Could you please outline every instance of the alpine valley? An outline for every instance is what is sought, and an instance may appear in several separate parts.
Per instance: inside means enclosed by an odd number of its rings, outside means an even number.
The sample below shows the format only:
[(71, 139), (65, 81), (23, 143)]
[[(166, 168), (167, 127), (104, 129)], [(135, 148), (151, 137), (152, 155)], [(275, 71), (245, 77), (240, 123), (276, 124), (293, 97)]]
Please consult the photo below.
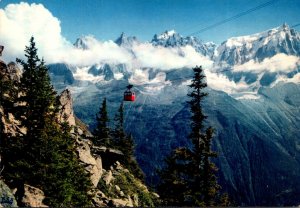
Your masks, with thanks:
[[(190, 114), (187, 102), (188, 87), (193, 73), (191, 68), (198, 64), (203, 66), (207, 79), (209, 96), (205, 100), (204, 107), (205, 113), (208, 117), (207, 124), (216, 128), (212, 146), (219, 153), (215, 162), (219, 169), (218, 178), (224, 192), (227, 192), (235, 204), (245, 206), (288, 206), (300, 204), (300, 73), (300, 33), (285, 24), (276, 28), (252, 35), (231, 38), (218, 45), (211, 42), (205, 43), (195, 37), (184, 37), (172, 30), (154, 36), (150, 42), (141, 42), (135, 37), (127, 37), (124, 33), (113, 43), (114, 47), (126, 52), (131, 57), (130, 61), (104, 61), (91, 65), (78, 65), (67, 63), (53, 63), (48, 66), (53, 85), (59, 92), (67, 88), (73, 93), (75, 115), (88, 124), (91, 131), (95, 127), (96, 117), (101, 102), (106, 96), (111, 117), (123, 100), (123, 94), (128, 84), (132, 84), (137, 97), (135, 102), (125, 102), (125, 126), (128, 133), (132, 133), (136, 143), (136, 157), (147, 177), (148, 184), (154, 184), (158, 182), (157, 169), (163, 166), (165, 156), (177, 146), (190, 145), (187, 136), (190, 131)], [(73, 48), (91, 54), (100, 42), (91, 36), (77, 38)], [(176, 56), (179, 64), (167, 64), (171, 56)], [(187, 59), (190, 61), (183, 68), (180, 63)], [(203, 62), (197, 62), (195, 57), (202, 57)], [(159, 64), (163, 58), (165, 64)], [(147, 64), (149, 59), (152, 64)]]

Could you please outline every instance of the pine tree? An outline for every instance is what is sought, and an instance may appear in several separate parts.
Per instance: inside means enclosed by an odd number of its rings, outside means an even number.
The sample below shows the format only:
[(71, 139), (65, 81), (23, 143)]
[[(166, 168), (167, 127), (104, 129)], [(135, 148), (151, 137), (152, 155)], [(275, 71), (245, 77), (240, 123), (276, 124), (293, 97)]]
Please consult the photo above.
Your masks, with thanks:
[(71, 129), (66, 121), (60, 125), (58, 125), (53, 122), (47, 121), (40, 144), (48, 148), (40, 149), (43, 151), (38, 161), (38, 170), (40, 171), (35, 174), (35, 179), (39, 179), (42, 190), (44, 190), (46, 197), (44, 201), (47, 205), (54, 206), (85, 206), (90, 205), (90, 198), (87, 194), (91, 187), (91, 182), (88, 175), (80, 164), (75, 154), (76, 151), (74, 141), (70, 133)]
[(161, 200), (161, 204), (165, 206), (192, 206), (187, 204), (186, 200), (188, 193), (188, 179), (191, 179), (190, 175), (187, 172), (189, 171), (186, 166), (187, 166), (187, 160), (191, 157), (190, 152), (187, 148), (183, 147), (181, 148), (177, 148), (165, 159), (166, 165), (165, 169), (159, 171), (160, 179), (161, 177), (161, 182), (158, 186), (158, 191)]
[[(218, 155), (211, 150), (211, 143), (213, 135), (213, 130), (211, 126), (204, 130), (204, 122), (207, 117), (203, 114), (201, 105), (204, 97), (209, 95), (202, 90), (207, 87), (207, 84), (203, 81), (205, 77), (203, 73), (202, 67), (194, 67), (194, 77), (190, 86), (193, 91), (187, 95), (192, 99), (188, 102), (192, 113), (191, 120), (191, 132), (189, 136), (193, 144), (194, 162), (192, 169), (197, 170), (198, 174), (195, 175), (195, 180), (197, 185), (192, 184), (191, 188), (191, 192), (194, 193), (193, 199), (193, 203), (206, 206), (213, 206), (216, 201), (217, 194), (220, 187), (217, 183), (215, 173), (217, 169), (213, 163), (211, 162), (211, 158), (215, 157)], [(194, 168), (198, 167), (198, 169)]]
[(122, 147), (121, 149), (124, 155), (123, 162), (125, 166), (126, 167), (130, 170), (133, 175), (139, 179), (143, 181), (145, 177), (143, 172), (139, 166), (134, 156), (135, 152), (134, 153), (135, 147), (135, 145), (132, 134), (126, 135), (126, 137), (122, 140), (120, 140), (119, 146)]
[(70, 130), (66, 123), (59, 124), (57, 117), (57, 113), (59, 108), (57, 96), (50, 82), (50, 79), (44, 61), (39, 59), (37, 54), (37, 50), (33, 37), (30, 41), (30, 46), (25, 49), (26, 62), (22, 60), (17, 60), (23, 67), (23, 74), (19, 88), (19, 92), (20, 96), (19, 103), (21, 103), (17, 108), (22, 125), (26, 128), (27, 132), (25, 135), (5, 140), (3, 155), (6, 165), (5, 176), (12, 185), (18, 187), (18, 190), (22, 190), (22, 186), (26, 183), (42, 189), (47, 197), (45, 200), (48, 205), (55, 206), (80, 206), (89, 205), (90, 200), (87, 193), (90, 189), (90, 181), (82, 166), (80, 165), (75, 152), (75, 140), (71, 137)]
[(17, 59), (17, 62), (23, 66), (23, 72), (19, 88), (21, 94), (19, 102), (26, 104), (21, 106), (22, 112), (21, 118), (26, 118), (21, 120), (23, 124), (27, 129), (29, 134), (33, 134), (28, 136), (33, 139), (35, 137), (34, 133), (37, 131), (33, 129), (39, 129), (43, 127), (44, 123), (43, 119), (41, 119), (41, 115), (55, 113), (56, 108), (54, 107), (57, 103), (56, 93), (51, 85), (50, 78), (48, 74), (48, 70), (43, 60), (40, 60), (37, 54), (37, 49), (35, 45), (34, 39), (35, 38), (31, 37), (30, 42), (30, 46), (26, 46), (25, 53), (27, 60), (26, 62), (20, 59)]
[(115, 126), (113, 131), (113, 135), (115, 143), (117, 147), (118, 148), (122, 150), (124, 148), (119, 144), (123, 143), (121, 142), (126, 139), (126, 134), (124, 130), (124, 106), (123, 102), (122, 102), (119, 107), (117, 113), (114, 118), (114, 122)]
[(102, 146), (110, 147), (113, 145), (112, 142), (111, 134), (110, 130), (108, 126), (109, 120), (107, 109), (107, 102), (105, 97), (100, 108), (97, 117), (96, 116), (97, 125), (96, 129), (94, 131), (94, 138), (93, 140), (95, 145)]
[(127, 135), (124, 129), (124, 107), (123, 102), (122, 102), (114, 119), (115, 123), (115, 127), (113, 133), (115, 145), (115, 148), (121, 150), (124, 155), (123, 160), (121, 161), (124, 166), (128, 168), (135, 176), (143, 181), (144, 179), (144, 174), (140, 168), (134, 156), (134, 150), (135, 146), (133, 138), (131, 134)]
[[(167, 159), (166, 168), (160, 171), (161, 178), (162, 182), (158, 187), (162, 200), (165, 205), (180, 206), (212, 206), (217, 205), (218, 201), (220, 187), (217, 182), (215, 174), (217, 170), (216, 166), (210, 160), (218, 155), (211, 150), (211, 143), (213, 136), (213, 131), (212, 127), (208, 127), (205, 131), (204, 126), (204, 122), (207, 117), (203, 114), (202, 107), (202, 101), (208, 94), (202, 91), (207, 87), (205, 82), (202, 67), (196, 67), (193, 69), (194, 75), (190, 88), (193, 90), (187, 95), (191, 98), (188, 102), (192, 114), (191, 117), (191, 132), (189, 136), (192, 143), (192, 148), (182, 147), (175, 149)], [(179, 188), (181, 192), (176, 192)]]

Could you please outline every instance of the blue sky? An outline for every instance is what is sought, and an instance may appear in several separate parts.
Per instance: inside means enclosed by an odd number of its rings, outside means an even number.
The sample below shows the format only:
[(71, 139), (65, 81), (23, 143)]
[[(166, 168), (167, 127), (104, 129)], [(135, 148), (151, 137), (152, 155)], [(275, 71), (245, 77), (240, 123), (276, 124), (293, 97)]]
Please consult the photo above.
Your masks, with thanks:
[[(61, 21), (62, 35), (72, 42), (78, 37), (82, 35), (92, 34), (98, 39), (103, 40), (116, 39), (122, 31), (129, 35), (136, 35), (141, 41), (151, 40), (154, 34), (173, 29), (185, 36), (218, 22), (269, 1), (266, 0), (180, 0), (32, 0), (24, 2), (33, 3), (41, 3), (56, 17)], [(220, 43), (230, 37), (250, 34), (266, 30), (280, 25), (285, 22), (291, 26), (300, 23), (300, 0), (277, 0), (273, 4), (244, 16), (199, 34), (194, 35), (205, 41), (212, 41)], [(0, 8), (4, 8), (7, 4), (21, 2), (17, 0), (2, 0), (0, 3)]]

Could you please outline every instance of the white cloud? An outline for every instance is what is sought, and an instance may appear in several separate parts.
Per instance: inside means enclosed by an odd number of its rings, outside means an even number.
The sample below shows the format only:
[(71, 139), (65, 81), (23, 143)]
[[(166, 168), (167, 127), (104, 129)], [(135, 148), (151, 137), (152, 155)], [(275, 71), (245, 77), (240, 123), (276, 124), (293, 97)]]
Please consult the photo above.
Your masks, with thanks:
[(94, 39), (94, 42), (88, 50), (84, 50), (75, 48), (74, 47), (70, 48), (66, 48), (58, 55), (53, 53), (53, 62), (63, 62), (74, 65), (79, 66), (88, 66), (96, 64), (105, 63), (115, 63), (113, 64), (122, 63), (129, 64), (132, 58), (132, 56), (129, 52), (124, 49), (120, 47), (112, 41), (100, 42)]
[(47, 63), (63, 62), (78, 66), (84, 66), (103, 62), (122, 63), (128, 63), (131, 59), (131, 54), (118, 46), (112, 41), (100, 42), (90, 36), (88, 39), (91, 46), (90, 50), (82, 50), (74, 48), (71, 42), (67, 41), (62, 35), (61, 32), (60, 21), (52, 15), (50, 11), (41, 4), (30, 4), (22, 2), (18, 4), (10, 4), (4, 9), (0, 9), (0, 19), (1, 31), (0, 29), (1, 44), (5, 45), (5, 49), (3, 56), (6, 61), (13, 61), (17, 57), (24, 57), (24, 52), (25, 46), (29, 44), (29, 40), (31, 36), (34, 36), (40, 57), (44, 57)]
[(133, 50), (138, 60), (140, 65), (144, 67), (157, 68), (164, 70), (172, 69), (176, 69), (184, 67), (194, 67), (201, 64), (204, 68), (211, 67), (213, 62), (206, 57), (196, 52), (195, 49), (190, 46), (183, 47), (179, 49), (177, 48), (172, 48), (156, 47), (147, 42), (143, 44), (137, 44), (133, 46)]
[(0, 35), (2, 44), (5, 45), (4, 57), (9, 58), (13, 60), (17, 57), (23, 57), (25, 47), (28, 43), (31, 36), (34, 36), (38, 45), (43, 47), (39, 47), (39, 52), (45, 57), (50, 54), (61, 49), (61, 47), (67, 45), (66, 40), (60, 35), (61, 31), (60, 24), (59, 20), (50, 13), (43, 5), (39, 4), (29, 4), (22, 2), (19, 4), (9, 4), (4, 10), (0, 8), (0, 16), (1, 26)]
[(265, 72), (285, 72), (287, 73), (293, 71), (296, 67), (300, 65), (300, 58), (292, 55), (288, 55), (281, 53), (277, 54), (270, 58), (266, 58), (261, 62), (257, 62), (253, 60), (251, 60), (241, 65), (238, 65), (234, 66), (233, 71), (236, 72), (252, 72), (256, 73)]
[(170, 49), (159, 47), (154, 47), (149, 43), (135, 45), (133, 49), (136, 59), (130, 52), (119, 46), (112, 41), (101, 42), (90, 36), (86, 37), (85, 40), (89, 46), (88, 50), (75, 49), (72, 44), (63, 37), (61, 33), (60, 21), (52, 15), (50, 11), (41, 4), (30, 4), (22, 2), (18, 4), (10, 4), (4, 9), (0, 9), (0, 14), (1, 28), (5, 28), (0, 30), (1, 43), (5, 46), (4, 59), (7, 61), (15, 60), (16, 57), (23, 57), (25, 45), (28, 45), (30, 37), (34, 35), (39, 52), (39, 55), (44, 57), (47, 63), (63, 62), (69, 64), (81, 67), (94, 64), (105, 63), (125, 63), (131, 68), (138, 68), (149, 67), (158, 68), (166, 70), (170, 69), (186, 67), (193, 67), (197, 65), (209, 66), (213, 63), (207, 58), (199, 54), (190, 46), (185, 47), (180, 50), (176, 49)]
[(170, 84), (170, 81), (166, 81), (166, 73), (162, 72), (158, 72), (153, 79), (150, 80), (149, 77), (149, 70), (147, 69), (134, 69), (133, 72), (132, 76), (129, 78), (129, 82), (134, 85), (142, 85), (146, 83), (148, 84), (159, 85), (166, 85)]
[[(0, 9), (0, 24), (1, 28), (0, 33), (1, 40), (0, 44), (6, 46), (3, 55), (5, 62), (14, 61), (16, 57), (20, 58), (24, 57), (24, 53), (25, 45), (28, 45), (30, 37), (34, 35), (39, 51), (40, 57), (44, 57), (47, 63), (63, 62), (77, 67), (76, 73), (74, 74), (76, 78), (92, 81), (98, 81), (103, 80), (103, 77), (95, 77), (89, 74), (87, 66), (95, 64), (111, 63), (115, 64), (122, 63), (126, 64), (128, 70), (132, 70), (133, 74), (130, 81), (137, 84), (149, 83), (160, 87), (160, 83), (167, 84), (164, 73), (159, 74), (154, 80), (149, 80), (149, 74), (145, 68), (154, 68), (163, 70), (178, 69), (185, 67), (191, 68), (201, 64), (205, 70), (208, 84), (211, 88), (224, 91), (230, 94), (245, 92), (249, 92), (250, 88), (243, 80), (237, 83), (228, 79), (225, 75), (214, 73), (212, 71), (212, 61), (198, 53), (190, 46), (179, 48), (173, 48), (155, 47), (149, 43), (134, 44), (131, 52), (119, 46), (112, 41), (101, 42), (90, 36), (86, 36), (85, 40), (88, 45), (89, 50), (83, 50), (75, 48), (70, 41), (66, 40), (61, 33), (61, 27), (59, 19), (53, 16), (50, 11), (41, 4), (30, 4), (22, 2), (18, 4), (10, 4), (3, 9)], [(283, 54), (277, 54), (258, 63), (252, 60), (242, 65), (234, 66), (233, 72), (253, 72), (259, 74), (266, 72), (290, 72), (300, 65), (300, 59), (295, 56), (291, 56)], [(294, 82), (299, 83), (300, 77), (298, 73), (291, 80), (282, 75), (278, 77), (278, 81)]]
[(206, 70), (205, 73), (208, 86), (212, 88), (213, 89), (223, 91), (229, 94), (232, 94), (244, 91), (249, 91), (249, 85), (247, 85), (247, 83), (242, 80), (240, 82), (236, 83), (235, 82), (230, 80), (225, 76), (224, 75), (211, 72), (208, 70)]
[(300, 84), (300, 73), (299, 73), (295, 75), (291, 78), (286, 77), (288, 76), (283, 75), (277, 76), (277, 78), (275, 82), (273, 83), (272, 83), (271, 87), (273, 87), (279, 83), (281, 82), (290, 83)]

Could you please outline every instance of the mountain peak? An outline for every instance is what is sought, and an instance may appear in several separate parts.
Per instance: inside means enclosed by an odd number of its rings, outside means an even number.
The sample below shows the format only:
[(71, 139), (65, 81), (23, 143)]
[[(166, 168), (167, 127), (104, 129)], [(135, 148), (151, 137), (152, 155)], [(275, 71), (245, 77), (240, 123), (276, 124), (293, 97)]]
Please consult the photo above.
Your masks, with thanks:
[(90, 49), (90, 47), (94, 45), (97, 41), (93, 36), (89, 35), (87, 36), (81, 36), (81, 37), (76, 39), (75, 43), (73, 44), (76, 48), (84, 50), (86, 50)]
[(289, 26), (287, 23), (285, 23), (280, 27), (284, 30), (289, 30), (290, 27)]
[(193, 36), (189, 36), (185, 37), (182, 36), (174, 30), (166, 30), (165, 32), (159, 35), (155, 34), (151, 42), (153, 46), (172, 47), (182, 47), (189, 46), (193, 47), (196, 51), (206, 56), (212, 56), (214, 50), (216, 46), (215, 44), (211, 43), (205, 44), (200, 40), (197, 38)]
[(255, 60), (262, 61), (263, 59), (272, 57), (277, 54), (282, 53), (290, 55), (300, 56), (300, 36), (298, 32), (291, 28), (285, 23), (278, 27), (270, 29), (266, 31), (250, 35), (230, 38), (226, 41), (222, 43), (218, 50), (218, 62), (222, 61), (226, 62), (230, 65), (242, 64), (249, 61), (253, 59)]
[(120, 46), (130, 47), (131, 46), (135, 43), (138, 42), (137, 38), (135, 36), (131, 36), (127, 37), (125, 33), (123, 31), (120, 36), (115, 40), (115, 43)]
[(165, 32), (158, 36), (156, 37), (159, 39), (167, 39), (171, 37), (176, 35), (177, 34), (178, 35), (175, 30), (168, 30), (170, 31), (166, 30)]
[(182, 36), (178, 34), (175, 30), (166, 30), (166, 31), (160, 34), (161, 35), (155, 34), (151, 42), (153, 43), (154, 42), (159, 42), (166, 41), (172, 38), (174, 39), (174, 38), (178, 39), (183, 37)]

